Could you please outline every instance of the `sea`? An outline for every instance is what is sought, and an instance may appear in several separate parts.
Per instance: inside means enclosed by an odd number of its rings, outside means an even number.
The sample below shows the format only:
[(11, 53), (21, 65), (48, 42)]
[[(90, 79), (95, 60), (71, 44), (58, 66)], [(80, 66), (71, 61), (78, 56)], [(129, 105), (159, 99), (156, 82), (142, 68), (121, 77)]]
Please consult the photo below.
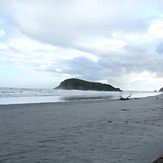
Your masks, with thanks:
[(160, 94), (161, 94), (161, 92), (143, 91), (125, 91), (121, 92), (105, 91), (91, 91), (73, 90), (69, 90), (49, 89), (43, 89), (15, 88), (8, 88), (0, 87), (0, 105), (3, 104), (17, 104), (36, 103), (47, 103), (52, 102), (50, 103), (61, 102), (68, 102), (79, 101), (98, 100), (106, 100), (119, 99), (120, 97), (124, 97), (124, 98), (130, 95), (130, 98), (139, 98), (151, 96), (156, 96)]

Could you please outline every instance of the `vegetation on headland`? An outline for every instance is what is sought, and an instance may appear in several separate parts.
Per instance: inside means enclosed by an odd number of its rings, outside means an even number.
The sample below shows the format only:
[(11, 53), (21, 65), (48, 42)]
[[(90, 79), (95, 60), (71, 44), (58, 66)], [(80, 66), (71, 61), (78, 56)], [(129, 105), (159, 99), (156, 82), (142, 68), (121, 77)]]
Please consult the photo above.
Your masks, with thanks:
[(79, 79), (73, 78), (69, 79), (67, 79), (61, 82), (59, 86), (54, 89), (58, 89), (71, 90), (89, 90), (104, 91), (121, 91), (119, 92), (123, 91), (119, 88), (116, 88), (111, 85), (107, 84), (104, 84), (96, 82), (91, 82)]

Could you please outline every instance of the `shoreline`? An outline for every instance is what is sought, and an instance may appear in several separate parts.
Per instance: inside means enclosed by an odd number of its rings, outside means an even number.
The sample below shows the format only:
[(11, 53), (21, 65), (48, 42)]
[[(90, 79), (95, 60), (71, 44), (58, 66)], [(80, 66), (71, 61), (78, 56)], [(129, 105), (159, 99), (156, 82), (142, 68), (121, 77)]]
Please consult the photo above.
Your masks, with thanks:
[(163, 125), (163, 95), (155, 96), (122, 101), (118, 100), (107, 100), (87, 101), (65, 102), (50, 103), (20, 104), (0, 105), (0, 145), (0, 161), (5, 163), (12, 162), (49, 162), (70, 163), (74, 162), (83, 163), (109, 163), (121, 162), (130, 163), (148, 163), (152, 161), (163, 153), (163, 148), (162, 137), (163, 133), (162, 129)]
[[(111, 95), (105, 96), (89, 96), (91, 97), (79, 96), (79, 95), (77, 96), (62, 97), (56, 96), (38, 96), (16, 97), (9, 97), (3, 98), (5, 97), (0, 98), (0, 106), (3, 105), (8, 105), (25, 104), (31, 104), (42, 103), (40, 104), (49, 103), (61, 103), (78, 102), (87, 102), (106, 101), (119, 100), (120, 96), (114, 97), (115, 96), (109, 96)], [(147, 96), (130, 97), (130, 100), (137, 99), (152, 97), (154, 96), (155, 97), (162, 95), (163, 95), (163, 93), (158, 93), (160, 94)], [(128, 96), (127, 94), (124, 98)]]
[(131, 98), (139, 98), (151, 96), (156, 96), (160, 94), (161, 94), (161, 92), (141, 91), (126, 91), (122, 92), (98, 91), (85, 91), (73, 90), (69, 91), (65, 90), (56, 90), (58, 91), (50, 90), (38, 90), (32, 89), (28, 90), (20, 89), (11, 89), (7, 88), (9, 89), (2, 89), (0, 92), (0, 104), (17, 104), (32, 103), (36, 103), (61, 102), (80, 101), (102, 100), (119, 99), (120, 97), (121, 96), (125, 98), (131, 94)]

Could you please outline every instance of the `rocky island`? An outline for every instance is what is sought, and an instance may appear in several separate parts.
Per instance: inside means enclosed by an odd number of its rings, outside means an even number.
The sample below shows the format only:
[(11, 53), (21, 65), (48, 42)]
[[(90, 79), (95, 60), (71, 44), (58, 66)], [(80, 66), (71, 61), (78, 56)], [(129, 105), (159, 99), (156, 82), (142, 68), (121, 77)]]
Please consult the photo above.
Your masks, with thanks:
[(116, 88), (111, 85), (107, 84), (104, 84), (96, 82), (91, 82), (79, 79), (73, 78), (69, 79), (67, 79), (61, 82), (59, 86), (54, 89), (58, 89), (71, 90), (89, 90), (104, 91), (121, 91), (119, 92), (123, 91), (119, 88)]
[(163, 86), (159, 91), (159, 92), (163, 92)]

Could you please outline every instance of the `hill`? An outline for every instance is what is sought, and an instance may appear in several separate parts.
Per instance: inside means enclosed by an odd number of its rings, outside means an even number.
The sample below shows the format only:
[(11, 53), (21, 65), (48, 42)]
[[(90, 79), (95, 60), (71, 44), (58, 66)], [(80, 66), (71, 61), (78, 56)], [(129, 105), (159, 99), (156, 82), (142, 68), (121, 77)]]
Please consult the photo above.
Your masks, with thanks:
[(79, 79), (73, 78), (71, 79), (67, 79), (61, 82), (59, 86), (54, 89), (58, 89), (71, 90), (89, 90), (104, 91), (123, 91), (118, 88), (116, 88), (108, 84), (104, 84), (95, 82), (91, 82)]
[(163, 92), (163, 86), (159, 91), (159, 92)]

